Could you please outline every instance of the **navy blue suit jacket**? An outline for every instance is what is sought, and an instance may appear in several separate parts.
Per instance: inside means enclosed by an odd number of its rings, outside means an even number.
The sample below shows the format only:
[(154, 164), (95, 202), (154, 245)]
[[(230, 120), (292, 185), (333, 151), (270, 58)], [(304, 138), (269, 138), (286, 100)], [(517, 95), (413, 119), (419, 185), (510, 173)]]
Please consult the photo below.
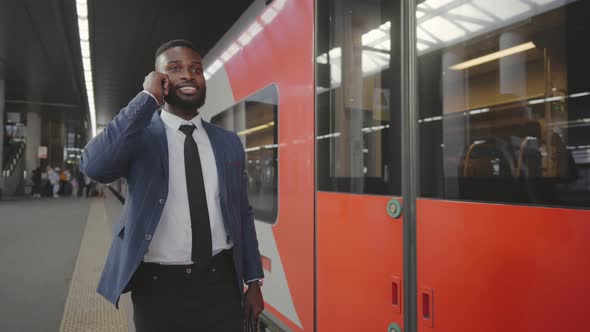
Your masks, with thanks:
[[(89, 142), (82, 153), (81, 166), (82, 172), (99, 183), (109, 183), (124, 177), (128, 184), (128, 193), (120, 219), (113, 229), (113, 241), (96, 291), (118, 307), (119, 298), (144, 257), (159, 222), (168, 194), (168, 182), (169, 168), (167, 139), (163, 123), (157, 110), (158, 106), (154, 98), (145, 93), (139, 93), (109, 124), (103, 131)], [(245, 152), (239, 137), (234, 133), (203, 121), (203, 125), (209, 137), (215, 157), (218, 173), (222, 217), (226, 231), (234, 243), (233, 255), (238, 287), (242, 290), (244, 281), (262, 278), (263, 274), (251, 208), (247, 196), (247, 176), (245, 170)]]

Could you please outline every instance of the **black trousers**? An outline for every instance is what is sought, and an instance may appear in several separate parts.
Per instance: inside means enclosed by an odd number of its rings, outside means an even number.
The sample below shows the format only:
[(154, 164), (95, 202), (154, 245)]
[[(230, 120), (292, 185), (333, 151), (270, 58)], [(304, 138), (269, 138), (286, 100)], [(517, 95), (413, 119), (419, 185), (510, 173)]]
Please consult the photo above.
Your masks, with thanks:
[(211, 271), (198, 271), (193, 265), (171, 266), (149, 263), (142, 263), (135, 274), (130, 286), (134, 312), (133, 318), (137, 332), (194, 332), (239, 332), (242, 328), (242, 307), (240, 290), (236, 283), (231, 250), (226, 250), (214, 257)]

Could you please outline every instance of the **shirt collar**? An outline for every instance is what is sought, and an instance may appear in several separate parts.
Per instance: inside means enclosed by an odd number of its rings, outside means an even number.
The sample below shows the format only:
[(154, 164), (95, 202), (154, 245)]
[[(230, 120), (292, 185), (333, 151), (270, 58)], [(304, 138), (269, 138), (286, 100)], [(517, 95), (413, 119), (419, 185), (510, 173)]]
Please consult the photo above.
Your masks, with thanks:
[(188, 121), (181, 118), (163, 109), (160, 116), (162, 120), (166, 126), (173, 130), (179, 130), (180, 126), (187, 124), (192, 124), (196, 126), (196, 131), (202, 131), (203, 126), (202, 125), (201, 115), (200, 113), (190, 120)]

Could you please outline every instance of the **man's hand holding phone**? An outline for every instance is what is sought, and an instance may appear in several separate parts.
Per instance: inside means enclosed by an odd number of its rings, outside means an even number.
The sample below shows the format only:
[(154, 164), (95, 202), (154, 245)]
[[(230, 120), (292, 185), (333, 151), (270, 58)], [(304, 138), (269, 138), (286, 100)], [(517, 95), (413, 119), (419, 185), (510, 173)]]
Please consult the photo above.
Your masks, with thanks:
[(165, 96), (167, 96), (169, 91), (169, 79), (168, 75), (157, 71), (153, 71), (147, 75), (144, 80), (143, 87), (146, 91), (153, 95), (157, 100), (159, 105), (163, 105)]

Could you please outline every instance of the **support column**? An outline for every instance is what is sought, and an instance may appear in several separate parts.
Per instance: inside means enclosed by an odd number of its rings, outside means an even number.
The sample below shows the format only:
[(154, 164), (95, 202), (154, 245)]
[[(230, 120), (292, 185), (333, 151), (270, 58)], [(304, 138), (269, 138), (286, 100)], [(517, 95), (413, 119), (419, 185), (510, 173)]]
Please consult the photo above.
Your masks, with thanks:
[(26, 173), (28, 178), (31, 179), (32, 171), (39, 166), (38, 149), (41, 143), (41, 117), (39, 112), (35, 111), (28, 111), (26, 115), (26, 131), (25, 135), (26, 139)]
[[(524, 51), (520, 53), (514, 54), (507, 57), (502, 57), (499, 61), (499, 70), (500, 74), (499, 78), (500, 82), (500, 94), (504, 95), (504, 98), (509, 100), (501, 100), (501, 102), (513, 101), (517, 99), (521, 99), (527, 97), (527, 55)], [(499, 39), (499, 49), (504, 50), (525, 43), (526, 39), (518, 33), (514, 32), (504, 32)]]
[(2, 175), (3, 165), (3, 159), (4, 153), (3, 149), (4, 143), (4, 124), (5, 102), (5, 82), (3, 68), (3, 64), (0, 59), (0, 200), (1, 198), (4, 187), (4, 176)]

